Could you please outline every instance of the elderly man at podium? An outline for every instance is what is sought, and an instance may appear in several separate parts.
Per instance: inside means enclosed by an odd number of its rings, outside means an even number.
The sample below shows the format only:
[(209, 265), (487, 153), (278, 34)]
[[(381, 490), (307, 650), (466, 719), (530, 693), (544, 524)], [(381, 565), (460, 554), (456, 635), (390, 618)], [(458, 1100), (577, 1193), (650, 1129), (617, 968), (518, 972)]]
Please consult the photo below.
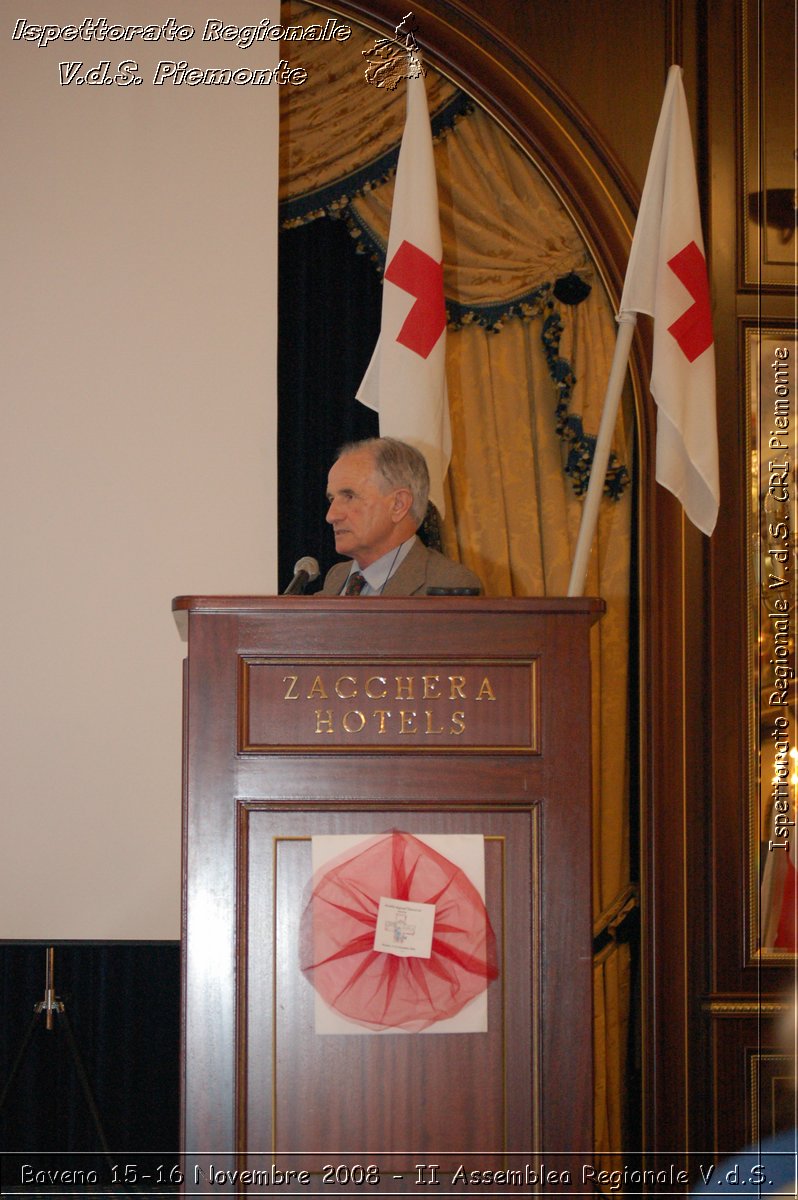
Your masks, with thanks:
[(337, 552), (353, 561), (334, 565), (326, 576), (321, 595), (374, 596), (415, 596), (428, 594), (431, 589), (481, 594), (481, 580), (468, 568), (425, 546), (416, 535), (428, 508), (429, 476), (424, 456), (412, 446), (393, 438), (375, 438), (343, 446), (329, 473), (327, 495), (329, 506), (326, 519), (333, 529)]

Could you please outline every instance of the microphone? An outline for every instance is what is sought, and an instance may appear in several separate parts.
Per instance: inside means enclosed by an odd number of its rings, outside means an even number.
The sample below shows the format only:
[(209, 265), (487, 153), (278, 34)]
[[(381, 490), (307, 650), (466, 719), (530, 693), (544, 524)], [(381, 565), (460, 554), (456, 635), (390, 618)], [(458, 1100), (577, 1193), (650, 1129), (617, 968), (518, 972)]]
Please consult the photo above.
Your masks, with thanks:
[(298, 560), (294, 567), (294, 574), (291, 581), (282, 594), (289, 595), (301, 594), (308, 583), (318, 578), (320, 570), (317, 560), (310, 556), (306, 556)]

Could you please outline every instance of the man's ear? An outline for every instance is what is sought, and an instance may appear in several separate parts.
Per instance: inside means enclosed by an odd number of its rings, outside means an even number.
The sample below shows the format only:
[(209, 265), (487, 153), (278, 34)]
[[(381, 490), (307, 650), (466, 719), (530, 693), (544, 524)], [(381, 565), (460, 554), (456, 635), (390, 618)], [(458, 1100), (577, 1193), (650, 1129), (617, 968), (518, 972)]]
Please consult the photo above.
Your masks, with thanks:
[(405, 518), (412, 508), (413, 499), (411, 491), (406, 488), (400, 488), (395, 491), (391, 509), (391, 518), (396, 525)]

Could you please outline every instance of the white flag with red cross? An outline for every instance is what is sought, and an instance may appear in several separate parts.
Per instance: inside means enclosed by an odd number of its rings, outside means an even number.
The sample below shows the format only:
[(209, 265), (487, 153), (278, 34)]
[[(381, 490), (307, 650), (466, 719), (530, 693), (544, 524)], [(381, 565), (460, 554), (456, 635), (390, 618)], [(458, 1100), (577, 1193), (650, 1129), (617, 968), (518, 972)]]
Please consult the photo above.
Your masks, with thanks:
[(445, 368), (445, 311), (441, 236), (432, 137), (423, 76), (418, 63), (407, 81), (407, 113), (397, 168), (384, 275), (380, 336), (356, 398), (379, 413), (380, 434), (410, 442), (425, 455), (430, 473), (432, 501), (443, 515), (443, 482), (452, 453)]
[(671, 66), (643, 191), (619, 313), (645, 312), (654, 318), (654, 339), (651, 390), (658, 407), (656, 465), (656, 479), (679, 499), (689, 519), (708, 536), (714, 529), (719, 507), (719, 484), (715, 389), (715, 363), (709, 287), (701, 226), (694, 158), (681, 67)]

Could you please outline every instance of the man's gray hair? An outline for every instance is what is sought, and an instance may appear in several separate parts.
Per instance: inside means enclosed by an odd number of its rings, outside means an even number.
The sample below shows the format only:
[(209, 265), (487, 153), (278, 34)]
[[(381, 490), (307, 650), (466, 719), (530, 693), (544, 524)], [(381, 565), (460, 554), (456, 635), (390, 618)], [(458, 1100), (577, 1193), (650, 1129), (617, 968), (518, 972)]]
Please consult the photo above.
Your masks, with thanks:
[(376, 470), (389, 489), (396, 488), (407, 488), (412, 496), (411, 513), (420, 526), (426, 515), (430, 488), (429, 474), (425, 458), (416, 448), (397, 439), (379, 437), (346, 444), (339, 450), (337, 458), (362, 450), (368, 450), (373, 456)]

